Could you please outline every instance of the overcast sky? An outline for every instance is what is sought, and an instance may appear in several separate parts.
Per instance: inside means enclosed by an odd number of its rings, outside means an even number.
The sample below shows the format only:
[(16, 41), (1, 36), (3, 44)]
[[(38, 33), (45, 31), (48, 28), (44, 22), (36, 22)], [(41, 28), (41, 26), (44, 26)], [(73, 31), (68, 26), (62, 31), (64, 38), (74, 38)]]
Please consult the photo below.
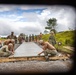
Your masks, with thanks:
[(27, 5), (0, 5), (0, 35), (8, 35), (12, 32), (10, 31), (14, 31), (15, 35), (19, 35), (20, 33), (31, 34), (39, 34), (41, 32), (43, 33), (45, 29), (45, 25), (46, 27), (47, 25), (46, 21), (50, 18), (56, 18), (57, 20), (57, 25), (56, 30), (59, 31), (64, 31), (69, 29), (67, 28), (75, 29), (75, 23), (76, 15), (75, 8), (74, 8), (70, 6), (61, 6), (57, 5), (43, 6), (38, 5), (40, 6), (33, 5), (35, 6), (31, 5), (33, 6)]

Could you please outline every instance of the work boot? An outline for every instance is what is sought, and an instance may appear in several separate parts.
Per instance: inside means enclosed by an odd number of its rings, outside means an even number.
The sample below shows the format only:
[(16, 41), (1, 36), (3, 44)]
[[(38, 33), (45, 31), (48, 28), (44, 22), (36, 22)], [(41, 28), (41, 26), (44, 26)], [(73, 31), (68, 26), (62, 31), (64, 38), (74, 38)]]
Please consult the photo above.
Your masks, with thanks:
[(50, 61), (48, 57), (46, 60), (46, 61)]
[(45, 56), (46, 61), (49, 61), (49, 57), (47, 56)]

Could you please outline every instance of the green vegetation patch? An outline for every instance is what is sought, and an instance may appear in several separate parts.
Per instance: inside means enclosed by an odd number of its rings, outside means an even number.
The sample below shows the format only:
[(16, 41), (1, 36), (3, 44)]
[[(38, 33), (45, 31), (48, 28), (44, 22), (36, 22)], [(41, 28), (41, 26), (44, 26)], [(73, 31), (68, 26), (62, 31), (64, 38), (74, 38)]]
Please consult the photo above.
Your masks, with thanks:
[[(64, 32), (60, 32), (56, 33), (55, 38), (56, 38), (56, 42), (61, 42), (63, 46), (74, 46), (75, 36), (75, 31), (62, 31)], [(42, 37), (42, 38), (44, 41), (48, 41), (50, 34), (44, 34)]]

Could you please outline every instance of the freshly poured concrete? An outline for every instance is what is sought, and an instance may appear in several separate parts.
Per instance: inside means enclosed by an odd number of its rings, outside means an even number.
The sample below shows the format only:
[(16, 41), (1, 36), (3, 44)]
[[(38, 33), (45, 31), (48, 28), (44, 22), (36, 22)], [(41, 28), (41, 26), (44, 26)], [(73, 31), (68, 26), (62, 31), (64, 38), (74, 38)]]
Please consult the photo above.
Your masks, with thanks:
[(13, 57), (20, 57), (24, 56), (22, 57), (29, 56), (37, 56), (39, 52), (40, 53), (42, 50), (42, 48), (41, 48), (36, 44), (33, 42), (24, 42), (16, 49), (14, 54)]

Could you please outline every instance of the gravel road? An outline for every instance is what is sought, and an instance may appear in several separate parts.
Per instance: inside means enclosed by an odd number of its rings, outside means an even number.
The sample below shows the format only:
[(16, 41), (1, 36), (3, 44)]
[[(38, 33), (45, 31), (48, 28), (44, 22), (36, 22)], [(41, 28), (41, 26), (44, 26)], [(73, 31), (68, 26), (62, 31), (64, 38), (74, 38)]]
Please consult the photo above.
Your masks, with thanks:
[(70, 66), (74, 65), (71, 63), (74, 61), (70, 60), (62, 61), (63, 60), (58, 60), (56, 61), (24, 61), (14, 62), (0, 63), (0, 73), (50, 73), (54, 72), (57, 73), (55, 72), (61, 73), (62, 72), (66, 72), (70, 71), (72, 67)]

